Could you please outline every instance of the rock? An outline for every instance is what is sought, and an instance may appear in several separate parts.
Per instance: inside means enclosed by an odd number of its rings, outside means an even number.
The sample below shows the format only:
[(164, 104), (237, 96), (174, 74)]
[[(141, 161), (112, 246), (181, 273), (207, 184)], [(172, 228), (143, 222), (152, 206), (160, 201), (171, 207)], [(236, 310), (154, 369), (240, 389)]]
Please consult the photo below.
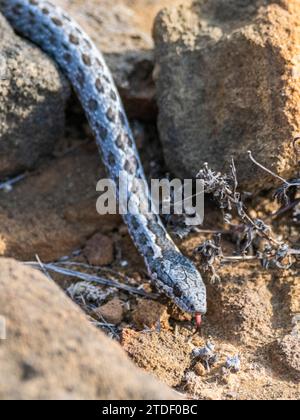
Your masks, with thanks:
[(32, 173), (25, 180), (14, 186), (13, 190), (8, 193), (0, 191), (0, 255), (16, 258), (22, 260), (34, 260), (37, 253), (44, 262), (56, 260), (82, 247), (95, 232), (109, 233), (119, 225), (121, 220), (119, 216), (110, 215), (100, 216), (96, 210), (96, 202), (98, 195), (96, 191), (97, 180), (107, 177), (101, 164), (98, 151), (95, 144), (91, 146), (82, 146), (68, 154), (41, 166), (39, 170)]
[(83, 281), (84, 282), (79, 282), (71, 284), (67, 289), (67, 293), (76, 303), (81, 304), (84, 302), (86, 307), (88, 304), (94, 305), (100, 305), (105, 300), (114, 292), (114, 288), (107, 288), (103, 289), (90, 283)]
[(292, 375), (294, 379), (300, 382), (300, 334), (290, 334), (285, 336), (282, 340), (278, 340), (272, 355), (276, 363), (274, 364), (281, 373), (285, 374), (288, 372)]
[(166, 306), (158, 302), (152, 301), (150, 300), (140, 299), (133, 313), (133, 321), (136, 327), (140, 329), (146, 329), (144, 328), (154, 329), (159, 328), (168, 329), (170, 328), (169, 321), (169, 315)]
[(165, 9), (157, 17), (155, 25), (157, 95), (159, 108), (159, 129), (168, 168), (176, 175), (183, 178), (195, 177), (206, 161), (213, 170), (228, 171), (231, 157), (235, 158), (238, 168), (239, 180), (243, 188), (251, 189), (274, 186), (274, 179), (258, 169), (248, 158), (247, 151), (251, 150), (255, 158), (283, 177), (288, 178), (296, 175), (297, 161), (293, 143), (300, 130), (300, 86), (299, 82), (300, 72), (300, 5), (298, 0), (257, 0), (253, 1), (227, 0), (197, 0), (190, 4)]
[(105, 304), (94, 310), (92, 315), (97, 319), (101, 321), (105, 320), (104, 321), (111, 324), (119, 324), (122, 322), (124, 313), (123, 302), (118, 298), (116, 297), (111, 300)]
[(201, 376), (200, 377), (206, 376), (207, 372), (204, 366), (201, 362), (199, 362), (197, 363), (196, 364), (194, 368), (195, 374), (196, 372), (197, 376)]
[(53, 62), (37, 48), (15, 35), (5, 19), (0, 15), (0, 143), (0, 178), (33, 167), (41, 156), (46, 156), (52, 152), (55, 142), (63, 135), (65, 119), (65, 106), (70, 92), (68, 84), (62, 76)]
[(40, 273), (11, 260), (0, 259), (0, 300), (1, 316), (6, 319), (7, 333), (7, 340), (0, 340), (0, 400), (33, 399), (45, 399), (49, 400), (60, 399), (99, 399), (173, 399), (177, 396), (168, 388), (141, 372), (129, 361), (119, 345), (111, 340), (91, 325), (78, 307), (70, 301), (56, 285)]
[(112, 263), (114, 259), (114, 247), (112, 239), (100, 233), (97, 233), (88, 241), (84, 250), (84, 254), (88, 260), (89, 264), (97, 266), (108, 265)]

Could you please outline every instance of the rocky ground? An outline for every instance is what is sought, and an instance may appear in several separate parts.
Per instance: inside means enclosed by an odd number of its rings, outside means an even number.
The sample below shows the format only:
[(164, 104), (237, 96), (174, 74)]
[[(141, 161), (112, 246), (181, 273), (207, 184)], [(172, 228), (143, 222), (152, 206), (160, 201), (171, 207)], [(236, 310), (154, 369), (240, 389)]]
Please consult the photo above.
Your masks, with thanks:
[[(5, 20), (0, 18), (0, 56), (6, 59), (5, 77), (0, 79), (0, 181), (24, 175), (13, 187), (0, 189), (0, 315), (7, 318), (8, 339), (0, 342), (0, 398), (175, 398), (179, 396), (201, 399), (298, 399), (300, 376), (300, 300), (299, 263), (287, 270), (264, 270), (257, 261), (223, 264), (218, 270), (222, 282), (212, 284), (210, 273), (205, 274), (209, 300), (208, 312), (200, 332), (195, 332), (193, 320), (178, 311), (152, 287), (143, 262), (134, 247), (120, 218), (96, 214), (96, 183), (105, 173), (81, 110), (67, 82), (53, 63), (35, 47), (13, 34)], [(132, 124), (147, 175), (155, 178), (171, 170), (177, 175), (195, 175), (206, 160), (215, 169), (226, 170), (233, 154), (238, 162), (242, 187), (254, 194), (246, 202), (251, 216), (266, 220), (277, 236), (299, 248), (299, 226), (289, 210), (277, 219), (271, 216), (280, 208), (267, 187), (275, 188), (277, 181), (267, 177), (246, 158), (250, 147), (257, 158), (282, 176), (298, 177), (298, 159), (294, 141), (299, 131), (299, 73), (299, 6), (297, 1), (262, 1), (240, 2), (236, 0), (185, 1), (155, 0), (80, 1), (56, 0), (78, 20), (103, 50), (116, 79)], [(208, 197), (203, 230), (176, 241), (183, 252), (202, 266), (194, 250), (201, 242), (212, 238), (212, 230), (226, 230), (218, 207)], [(131, 292), (84, 281), (45, 268), (43, 264), (60, 261), (57, 267), (128, 285)], [(119, 346), (124, 349), (135, 364), (179, 392), (175, 395), (170, 389), (135, 370)], [(226, 234), (223, 238), (223, 248), (227, 255), (233, 255), (236, 248), (236, 237)], [(6, 258), (35, 263), (45, 274)], [(208, 356), (196, 357), (197, 349), (206, 348)], [(228, 362), (236, 355), (241, 365), (228, 366)], [(154, 21), (155, 55), (151, 31)], [(165, 6), (169, 7), (155, 19), (156, 15)]]

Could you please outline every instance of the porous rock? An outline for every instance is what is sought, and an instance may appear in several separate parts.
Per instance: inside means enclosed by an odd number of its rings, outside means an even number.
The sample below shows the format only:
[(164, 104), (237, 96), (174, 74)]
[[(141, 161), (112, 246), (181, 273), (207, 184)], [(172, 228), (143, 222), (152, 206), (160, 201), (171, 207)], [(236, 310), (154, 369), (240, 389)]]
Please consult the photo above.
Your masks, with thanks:
[(154, 18), (154, 12), (150, 10), (150, 19), (145, 21), (144, 17), (151, 7), (143, 0), (132, 2), (125, 0), (118, 0), (114, 1), (108, 0), (92, 0), (85, 2), (78, 0), (73, 1), (65, 0), (57, 0), (57, 4), (63, 7), (71, 16), (77, 20), (82, 27), (91, 37), (99, 49), (103, 52), (126, 107), (127, 112), (129, 116), (150, 120), (155, 117), (157, 110), (154, 99), (155, 89), (152, 77), (153, 66), (153, 43), (150, 33), (149, 21), (151, 23), (151, 14)]
[(159, 112), (159, 129), (168, 166), (173, 173), (183, 178), (194, 178), (206, 161), (213, 170), (228, 171), (232, 155), (236, 160), (241, 187), (254, 189), (274, 186), (274, 179), (258, 169), (249, 159), (247, 151), (251, 150), (254, 156), (265, 165), (282, 176), (288, 178), (296, 174), (297, 161), (293, 142), (300, 131), (300, 80), (300, 4), (298, 0), (257, 0), (253, 1), (227, 0), (197, 0), (178, 7), (171, 7), (163, 10), (156, 19), (154, 30), (157, 66), (156, 71)]
[(0, 259), (0, 298), (1, 318), (6, 320), (7, 340), (0, 340), (0, 399), (126, 399), (168, 399), (176, 398), (171, 390), (140, 371), (130, 362), (118, 344), (112, 341), (92, 326), (77, 306), (71, 302), (57, 286), (43, 275), (12, 260)]
[(23, 170), (30, 169), (34, 166), (40, 157), (45, 156), (51, 153), (55, 143), (64, 134), (65, 114), (65, 107), (70, 91), (69, 86), (67, 82), (51, 59), (34, 46), (17, 36), (0, 13), (0, 178)]

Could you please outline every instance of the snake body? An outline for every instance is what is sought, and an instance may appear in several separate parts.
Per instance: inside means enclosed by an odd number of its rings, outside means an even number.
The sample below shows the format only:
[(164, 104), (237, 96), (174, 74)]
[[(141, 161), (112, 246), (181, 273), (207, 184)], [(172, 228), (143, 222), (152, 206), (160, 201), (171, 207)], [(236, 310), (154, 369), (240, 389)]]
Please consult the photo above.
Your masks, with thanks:
[(111, 75), (102, 55), (88, 36), (63, 10), (47, 1), (41, 0), (0, 0), (0, 10), (17, 32), (37, 45), (54, 59), (71, 83), (81, 103), (93, 132), (110, 178), (117, 183), (120, 172), (125, 171), (129, 180), (128, 188), (133, 211), (123, 216), (131, 236), (141, 255), (143, 256), (151, 277), (157, 289), (165, 294), (181, 309), (198, 317), (206, 312), (206, 289), (200, 274), (192, 262), (180, 252), (168, 234), (158, 214), (146, 212), (138, 203), (149, 203), (150, 193), (148, 187), (140, 189), (136, 180), (142, 180), (146, 183), (145, 176), (129, 124), (119, 95)]

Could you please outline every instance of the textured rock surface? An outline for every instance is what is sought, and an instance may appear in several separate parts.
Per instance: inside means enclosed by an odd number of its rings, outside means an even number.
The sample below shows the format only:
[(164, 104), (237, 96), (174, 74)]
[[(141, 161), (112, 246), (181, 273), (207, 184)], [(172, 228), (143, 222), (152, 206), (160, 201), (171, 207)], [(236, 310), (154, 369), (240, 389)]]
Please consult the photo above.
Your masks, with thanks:
[(58, 287), (41, 274), (23, 266), (12, 260), (0, 259), (0, 285), (1, 289), (0, 300), (1, 315), (6, 318), (7, 332), (7, 340), (0, 340), (0, 399), (165, 399), (174, 398), (174, 394), (166, 387), (137, 370), (126, 357), (120, 347), (90, 325), (81, 311), (60, 291)]
[(123, 305), (123, 303), (119, 298), (115, 297), (105, 304), (94, 310), (92, 315), (98, 320), (109, 323), (114, 324), (118, 324), (122, 321), (124, 312)]
[(300, 86), (299, 82), (300, 72), (300, 4), (298, 0), (241, 1), (237, 0), (197, 0), (189, 6), (172, 7), (161, 12), (156, 20), (154, 34), (156, 43), (157, 73), (157, 90), (159, 106), (159, 127), (169, 168), (176, 174), (182, 177), (195, 176), (206, 160), (215, 170), (227, 170), (232, 155), (236, 158), (239, 170), (239, 178), (244, 187), (266, 186), (267, 178), (248, 160), (247, 151), (251, 150), (257, 159), (283, 176), (288, 177), (296, 173), (296, 163), (293, 142), (300, 129)]
[[(78, 21), (91, 37), (104, 54), (126, 106), (127, 111), (129, 116), (150, 120), (154, 118), (157, 111), (154, 98), (155, 94), (155, 89), (152, 77), (153, 65), (153, 43), (151, 35), (152, 22), (157, 12), (165, 5), (174, 4), (174, 0), (100, 0), (91, 0), (87, 1), (81, 0), (56, 0), (55, 2), (61, 6)], [(175, 0), (175, 4), (180, 1)]]
[(94, 143), (92, 145), (82, 146), (67, 154), (49, 163), (43, 165), (24, 180), (14, 187), (13, 191), (7, 193), (0, 190), (0, 255), (25, 260), (32, 260), (37, 252), (43, 261), (52, 261), (60, 258), (79, 248), (96, 232), (109, 233), (121, 222), (119, 216), (100, 216), (96, 210), (96, 202), (98, 195), (96, 191), (96, 182), (107, 175), (100, 164), (99, 154)]
[(190, 358), (191, 348), (184, 339), (183, 337), (177, 337), (170, 332), (164, 330), (162, 333), (156, 332), (140, 333), (126, 328), (122, 333), (122, 346), (134, 360), (137, 365), (149, 372), (154, 368), (155, 374), (161, 378), (166, 383), (170, 386), (179, 386), (186, 370), (190, 364)]
[(15, 35), (0, 13), (0, 176), (9, 174), (32, 167), (40, 156), (49, 154), (53, 150), (54, 142), (63, 135), (65, 114), (64, 112), (65, 104), (69, 94), (69, 88), (67, 82), (61, 75), (52, 61), (35, 47)]

